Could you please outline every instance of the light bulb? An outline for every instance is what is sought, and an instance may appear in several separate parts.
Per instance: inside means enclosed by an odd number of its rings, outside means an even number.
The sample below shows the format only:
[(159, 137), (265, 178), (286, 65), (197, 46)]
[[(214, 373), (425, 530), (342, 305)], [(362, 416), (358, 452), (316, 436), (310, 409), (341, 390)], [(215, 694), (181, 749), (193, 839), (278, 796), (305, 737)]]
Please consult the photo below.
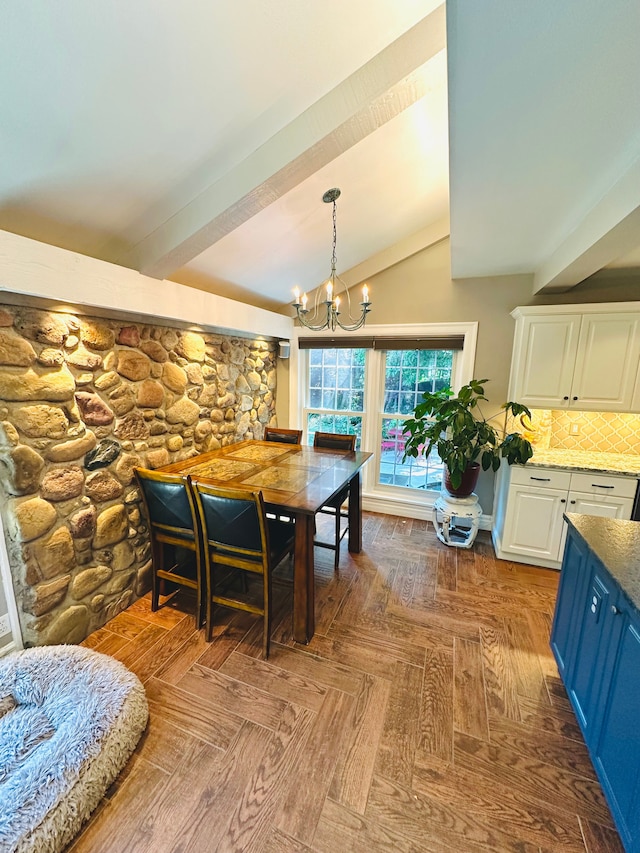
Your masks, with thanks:
[(363, 285), (363, 302), (366, 303), (369, 301), (368, 287), (365, 283), (365, 285)]

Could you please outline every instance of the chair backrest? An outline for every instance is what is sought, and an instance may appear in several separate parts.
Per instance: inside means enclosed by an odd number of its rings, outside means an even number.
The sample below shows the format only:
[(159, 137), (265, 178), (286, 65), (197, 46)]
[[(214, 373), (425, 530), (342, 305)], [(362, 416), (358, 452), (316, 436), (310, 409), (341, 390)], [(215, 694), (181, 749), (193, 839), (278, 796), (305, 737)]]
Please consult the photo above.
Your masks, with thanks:
[(261, 572), (267, 568), (269, 557), (269, 542), (263, 498), (261, 491), (215, 487), (193, 481), (192, 484), (208, 560), (211, 556), (215, 562)]
[(195, 541), (194, 529), (196, 513), (188, 477), (163, 473), (135, 467), (134, 472), (141, 491), (152, 534), (163, 534), (190, 541)]
[(357, 437), (357, 435), (320, 432), (316, 432), (314, 436), (314, 447), (327, 448), (350, 451), (354, 451)]
[(302, 430), (296, 430), (283, 428), (269, 427), (265, 427), (264, 432), (264, 440), (267, 441), (291, 444), (300, 444), (302, 436)]

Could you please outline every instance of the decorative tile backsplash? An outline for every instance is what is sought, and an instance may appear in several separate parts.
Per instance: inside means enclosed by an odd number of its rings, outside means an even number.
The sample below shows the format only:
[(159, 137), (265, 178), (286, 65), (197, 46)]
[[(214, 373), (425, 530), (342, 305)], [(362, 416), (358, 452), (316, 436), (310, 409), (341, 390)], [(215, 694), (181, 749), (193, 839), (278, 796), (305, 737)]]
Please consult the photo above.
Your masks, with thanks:
[(532, 410), (531, 429), (525, 421), (524, 435), (539, 449), (556, 449), (589, 451), (635, 455), (640, 455), (640, 415), (625, 413), (579, 412), (539, 410)]

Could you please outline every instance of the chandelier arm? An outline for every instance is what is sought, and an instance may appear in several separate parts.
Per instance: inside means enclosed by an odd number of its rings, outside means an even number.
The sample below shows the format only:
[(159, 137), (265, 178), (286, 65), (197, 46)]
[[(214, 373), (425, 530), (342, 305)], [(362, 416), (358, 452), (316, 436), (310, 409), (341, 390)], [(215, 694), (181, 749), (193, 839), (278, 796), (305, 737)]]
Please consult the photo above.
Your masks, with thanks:
[(323, 323), (314, 324), (306, 320), (304, 315), (309, 311), (301, 311), (300, 305), (294, 305), (296, 308), (297, 318), (303, 326), (313, 331), (322, 331), (330, 326), (331, 322), (331, 310), (330, 305), (327, 305), (327, 313), (326, 318)]

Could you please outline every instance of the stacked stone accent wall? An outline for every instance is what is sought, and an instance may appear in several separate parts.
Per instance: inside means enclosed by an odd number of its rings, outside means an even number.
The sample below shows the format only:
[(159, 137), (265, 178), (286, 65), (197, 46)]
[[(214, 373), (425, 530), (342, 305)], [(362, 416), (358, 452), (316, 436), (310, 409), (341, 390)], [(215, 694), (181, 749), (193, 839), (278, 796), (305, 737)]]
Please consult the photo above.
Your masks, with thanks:
[(262, 437), (265, 424), (275, 423), (275, 343), (148, 325), (111, 321), (18, 307), (0, 306), (0, 496), (11, 569), (26, 645), (78, 642), (147, 591), (150, 584), (150, 548), (142, 507), (133, 472), (135, 466), (154, 468), (244, 439)]

